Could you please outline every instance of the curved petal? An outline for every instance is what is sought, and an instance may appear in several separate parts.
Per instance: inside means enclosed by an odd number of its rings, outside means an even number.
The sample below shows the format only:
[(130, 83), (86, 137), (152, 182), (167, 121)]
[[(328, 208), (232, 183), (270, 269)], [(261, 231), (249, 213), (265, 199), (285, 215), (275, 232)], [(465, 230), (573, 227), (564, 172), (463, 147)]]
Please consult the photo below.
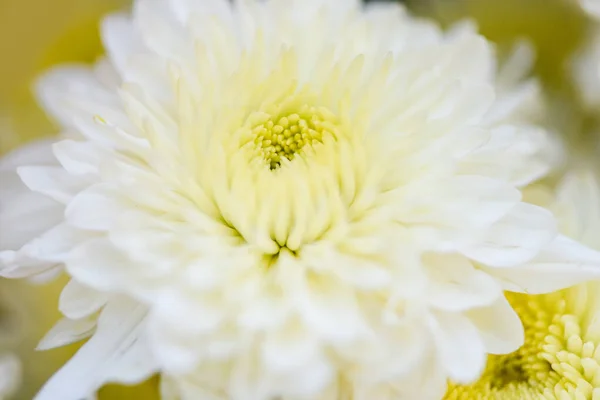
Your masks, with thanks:
[(459, 255), (425, 255), (424, 261), (430, 274), (430, 284), (428, 300), (431, 306), (441, 310), (450, 311), (460, 311), (476, 307), (486, 306), (502, 295), (501, 287), (495, 280), (486, 273), (475, 268), (468, 259)]
[(105, 305), (108, 300), (108, 296), (78, 282), (72, 279), (67, 284), (62, 291), (59, 298), (59, 310), (67, 317), (74, 320), (84, 318), (98, 311)]
[(468, 257), (489, 266), (496, 267), (511, 267), (527, 262), (536, 256), (557, 234), (556, 222), (552, 213), (545, 209), (526, 203), (519, 203), (512, 209), (510, 213), (493, 225), (479, 237), (461, 248), (461, 252)]
[(516, 350), (524, 343), (524, 330), (522, 322), (517, 314), (508, 302), (503, 296), (490, 306), (468, 310), (465, 314), (478, 329), (483, 340), (486, 352), (493, 354), (507, 354)]
[(443, 312), (435, 312), (430, 323), (440, 361), (447, 373), (448, 377), (455, 382), (464, 384), (472, 382), (477, 379), (485, 367), (486, 359), (485, 347), (477, 327), (466, 317), (460, 314)]
[(588, 248), (573, 240), (561, 235), (544, 248), (534, 259), (520, 266), (511, 268), (497, 268), (481, 267), (486, 271), (500, 280), (506, 290), (531, 294), (539, 294), (551, 292), (572, 286), (579, 283), (600, 278), (600, 252)]
[(51, 328), (41, 340), (37, 346), (37, 350), (46, 350), (64, 346), (84, 339), (92, 335), (96, 327), (96, 320), (93, 318), (89, 318), (74, 320), (63, 318)]
[(76, 354), (73, 358), (48, 381), (37, 395), (35, 400), (78, 400), (87, 396), (107, 382), (135, 383), (145, 379), (155, 372), (157, 368), (141, 335), (143, 324), (146, 314), (146, 308), (131, 300), (119, 298), (111, 301), (103, 311), (98, 321), (97, 331), (92, 337)]

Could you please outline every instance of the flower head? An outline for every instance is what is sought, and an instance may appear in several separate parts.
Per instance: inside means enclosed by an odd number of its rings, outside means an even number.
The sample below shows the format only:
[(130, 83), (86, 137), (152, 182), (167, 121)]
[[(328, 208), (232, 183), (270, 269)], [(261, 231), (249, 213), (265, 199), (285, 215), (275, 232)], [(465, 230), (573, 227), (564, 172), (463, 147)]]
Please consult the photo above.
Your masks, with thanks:
[[(596, 281), (549, 294), (533, 296), (522, 294), (509, 294), (508, 298), (521, 318), (525, 328), (525, 343), (518, 351), (504, 355), (490, 356), (483, 376), (475, 383), (469, 386), (451, 385), (445, 399), (521, 399), (530, 398), (553, 399), (600, 399), (600, 326), (598, 318), (600, 314), (600, 282)], [(561, 227), (564, 232), (596, 248), (600, 248), (600, 184), (592, 172), (572, 172), (565, 178), (558, 190), (558, 200), (554, 208), (560, 218)]]
[[(135, 2), (133, 15), (109, 15), (102, 27), (108, 57), (94, 68), (68, 67), (49, 72), (38, 86), (42, 104), (64, 127), (63, 140), (36, 145), (11, 158), (24, 185), (12, 183), (14, 196), (3, 212), (18, 227), (28, 226), (20, 241), (3, 246), (1, 275), (12, 277), (28, 276), (64, 266), (72, 279), (63, 291), (59, 306), (65, 317), (39, 345), (44, 349), (92, 336), (75, 357), (46, 384), (39, 399), (78, 399), (108, 382), (136, 383), (157, 372), (163, 374), (164, 394), (196, 399), (344, 398), (424, 398), (425, 390), (444, 393), (446, 377), (465, 383), (480, 376), (487, 353), (506, 353), (517, 349), (523, 340), (523, 326), (503, 295), (503, 289), (540, 293), (565, 287), (600, 275), (600, 254), (557, 234), (554, 217), (547, 210), (521, 201), (520, 188), (546, 174), (550, 165), (539, 155), (547, 140), (541, 128), (510, 118), (520, 96), (495, 99), (495, 59), (488, 43), (468, 28), (444, 35), (435, 25), (412, 18), (396, 5), (378, 4), (362, 8), (358, 1), (228, 1), (142, 0)], [(25, 159), (33, 154), (40, 160), (35, 166)]]

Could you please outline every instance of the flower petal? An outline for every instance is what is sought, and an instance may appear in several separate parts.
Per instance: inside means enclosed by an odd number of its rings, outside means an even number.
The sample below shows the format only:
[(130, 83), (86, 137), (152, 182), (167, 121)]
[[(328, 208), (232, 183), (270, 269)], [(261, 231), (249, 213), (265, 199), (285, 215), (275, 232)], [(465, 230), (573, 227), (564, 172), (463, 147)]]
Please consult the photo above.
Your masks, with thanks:
[(21, 179), (30, 190), (43, 194), (62, 204), (67, 204), (73, 197), (77, 193), (83, 189), (88, 183), (87, 181), (75, 178), (61, 167), (43, 166), (21, 166), (17, 171)]
[(76, 281), (71, 279), (63, 289), (59, 298), (59, 310), (68, 318), (75, 320), (84, 318), (98, 311), (105, 305), (108, 300), (108, 296)]
[(92, 318), (88, 318), (76, 320), (65, 318), (56, 323), (53, 327), (42, 339), (38, 345), (36, 350), (46, 350), (64, 346), (84, 339), (90, 336), (94, 333), (96, 326), (96, 320)]
[(529, 261), (539, 253), (541, 249), (555, 237), (557, 232), (556, 222), (551, 212), (540, 207), (525, 203), (519, 203), (512, 209), (510, 213), (493, 225), (479, 237), (473, 239), (471, 243), (462, 246), (461, 252), (472, 259), (493, 267), (511, 267)]
[(516, 350), (524, 343), (524, 330), (523, 325), (519, 317), (503, 295), (502, 297), (490, 306), (468, 310), (465, 314), (478, 329), (483, 340), (486, 352), (493, 354), (507, 354)]
[(97, 184), (86, 189), (78, 193), (68, 205), (65, 211), (66, 222), (75, 227), (86, 230), (103, 231), (110, 229), (119, 210), (119, 205), (114, 192), (109, 189), (107, 185), (103, 184)]
[(119, 298), (111, 302), (103, 311), (98, 321), (97, 331), (89, 341), (77, 352), (75, 356), (48, 381), (37, 395), (35, 400), (53, 400), (57, 399), (76, 400), (91, 394), (107, 381), (121, 382), (130, 384), (139, 382), (149, 376), (156, 371), (156, 367), (140, 335), (146, 313), (146, 308), (133, 301)]
[(545, 247), (535, 258), (520, 266), (511, 268), (497, 268), (481, 267), (486, 271), (500, 280), (506, 290), (531, 294), (537, 294), (548, 293), (572, 286), (579, 283), (600, 278), (600, 252), (588, 248), (573, 240), (561, 235)]
[(484, 368), (486, 360), (485, 346), (477, 328), (467, 317), (454, 313), (436, 312), (431, 322), (431, 327), (433, 332), (440, 361), (444, 367), (450, 379), (457, 383), (467, 384), (478, 378)]
[(98, 290), (111, 290), (122, 285), (130, 279), (133, 266), (126, 257), (113, 246), (108, 239), (99, 238), (90, 240), (73, 250), (65, 264), (68, 272), (77, 280)]
[(424, 262), (430, 274), (431, 284), (427, 290), (430, 294), (428, 298), (429, 304), (437, 309), (448, 311), (458, 311), (488, 305), (502, 295), (501, 287), (486, 273), (475, 268), (466, 258), (459, 255), (439, 255), (433, 254), (424, 256)]

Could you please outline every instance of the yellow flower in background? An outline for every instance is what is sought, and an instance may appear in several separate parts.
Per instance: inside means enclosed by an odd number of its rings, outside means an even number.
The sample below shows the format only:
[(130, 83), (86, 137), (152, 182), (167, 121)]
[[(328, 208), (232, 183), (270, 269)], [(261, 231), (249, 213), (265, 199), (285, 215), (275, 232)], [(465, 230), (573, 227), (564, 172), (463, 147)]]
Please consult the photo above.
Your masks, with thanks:
[[(592, 282), (550, 294), (533, 296), (522, 294), (509, 294), (508, 299), (517, 311), (525, 327), (525, 344), (517, 351), (507, 355), (491, 355), (482, 378), (474, 384), (467, 386), (450, 385), (445, 400), (518, 400), (527, 399), (600, 400), (600, 282)], [(596, 249), (600, 249), (600, 185), (596, 174), (589, 170), (572, 172), (562, 181), (557, 191), (557, 201), (553, 208), (565, 234), (578, 239)]]

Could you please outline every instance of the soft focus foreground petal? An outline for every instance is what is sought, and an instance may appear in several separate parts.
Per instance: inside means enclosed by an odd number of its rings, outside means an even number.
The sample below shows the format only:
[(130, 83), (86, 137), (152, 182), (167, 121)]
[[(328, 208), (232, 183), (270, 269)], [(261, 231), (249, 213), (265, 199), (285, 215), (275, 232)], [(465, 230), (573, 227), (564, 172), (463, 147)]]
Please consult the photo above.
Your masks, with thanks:
[(36, 397), (37, 400), (78, 400), (94, 392), (107, 381), (112, 381), (128, 383), (135, 383), (145, 379), (155, 372), (156, 367), (151, 357), (149, 350), (144, 341), (141, 327), (146, 314), (146, 308), (131, 300), (121, 298), (107, 305), (100, 316), (96, 333), (77, 353), (70, 361), (49, 380)]
[(96, 323), (95, 319), (89, 318), (78, 320), (72, 320), (67, 318), (63, 318), (44, 336), (36, 348), (39, 350), (46, 350), (67, 345), (84, 339), (92, 335), (96, 327)]
[(572, 286), (576, 284), (600, 278), (600, 253), (562, 235), (560, 235), (550, 243), (534, 258), (521, 266), (508, 268), (502, 268), (480, 267), (500, 280), (506, 290), (531, 294), (539, 294), (551, 292)]

